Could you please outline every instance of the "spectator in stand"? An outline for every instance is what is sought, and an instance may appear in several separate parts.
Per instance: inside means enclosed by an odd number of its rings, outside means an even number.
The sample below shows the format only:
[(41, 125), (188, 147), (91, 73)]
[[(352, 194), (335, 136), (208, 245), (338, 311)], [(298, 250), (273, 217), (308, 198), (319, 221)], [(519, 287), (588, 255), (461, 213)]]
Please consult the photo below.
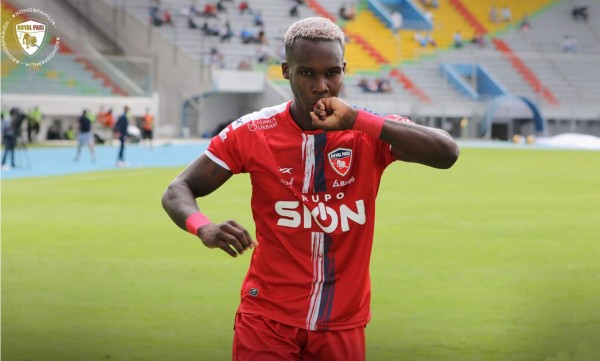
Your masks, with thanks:
[(529, 21), (527, 13), (525, 13), (520, 23), (519, 28), (522, 31), (527, 31), (531, 29), (531, 25)]
[(163, 11), (162, 18), (163, 24), (173, 26), (172, 14), (170, 10), (167, 8), (166, 7)]
[(392, 89), (391, 84), (389, 79), (383, 78), (379, 78), (375, 80), (375, 83), (377, 88), (377, 92), (384, 93), (388, 93), (392, 92)]
[(223, 68), (225, 67), (224, 56), (216, 47), (212, 47), (210, 51), (209, 57), (208, 60), (209, 65), (210, 65), (216, 68)]
[(471, 43), (479, 46), (480, 47), (484, 47), (485, 45), (485, 39), (483, 34), (479, 32), (476, 32), (471, 40)]
[(159, 8), (158, 3), (157, 1), (155, 4), (151, 6), (149, 10), (150, 22), (153, 26), (157, 26), (158, 27), (162, 25), (163, 21), (160, 10), (160, 6)]
[(422, 32), (416, 31), (414, 32), (413, 39), (422, 47), (426, 47), (427, 44), (425, 36), (420, 33)]
[(228, 19), (224, 21), (224, 22), (221, 26), (220, 30), (221, 42), (229, 41), (233, 35), (233, 32), (230, 23), (229, 19)]
[(374, 93), (379, 92), (380, 86), (378, 80), (370, 80), (364, 77), (359, 80), (358, 85), (363, 91), (363, 92)]
[(579, 20), (587, 21), (588, 17), (588, 12), (587, 14), (588, 6), (586, 5), (581, 3), (577, 3), (573, 8), (571, 13), (574, 20), (578, 21)]
[(261, 44), (268, 44), (268, 40), (267, 40), (265, 31), (261, 29), (258, 34), (258, 43)]
[(187, 24), (189, 29), (198, 29), (198, 26), (194, 17), (194, 16), (190, 14), (187, 18)]
[(426, 10), (428, 11), (425, 11), (424, 16), (428, 22), (433, 23), (434, 14), (430, 10)]
[(289, 11), (289, 16), (292, 17), (299, 17), (299, 13), (298, 9), (299, 5), (297, 4), (293, 4)]
[(454, 33), (453, 40), (453, 44), (455, 48), (462, 48), (463, 44), (463, 40), (462, 37), (461, 32), (462, 31), (458, 30)]
[(439, 6), (439, 2), (436, 0), (420, 0), (420, 2), (422, 6), (428, 8), (426, 7), (438, 8)]
[(489, 21), (493, 23), (497, 23), (498, 21), (498, 13), (497, 9), (495, 5), (493, 5), (490, 7), (489, 14)]
[(210, 22), (206, 20), (205, 20), (201, 28), (201, 29), (206, 36), (219, 36), (221, 30), (217, 22)]
[(227, 12), (227, 10), (224, 4), (224, 0), (218, 0), (216, 4), (217, 11), (220, 12)]
[(238, 70), (252, 70), (252, 62), (246, 58), (242, 58), (244, 59), (241, 59), (238, 65)]
[(354, 18), (355, 14), (355, 10), (353, 6), (349, 9), (347, 8), (346, 3), (342, 3), (342, 4), (339, 9), (338, 12), (339, 17), (344, 20), (351, 20)]
[(264, 26), (264, 22), (262, 14), (260, 10), (256, 10), (254, 13), (253, 21), (255, 26), (262, 27)]
[(259, 64), (267, 63), (271, 61), (271, 58), (268, 46), (264, 44), (261, 44), (257, 49), (257, 60)]
[(567, 34), (566, 34), (563, 39), (561, 43), (561, 47), (563, 52), (568, 53), (576, 53), (577, 51), (577, 40), (573, 37)]
[(251, 14), (251, 10), (247, 1), (240, 1), (240, 4), (239, 2), (238, 7), (240, 14), (245, 14), (246, 12), (250, 12)]
[(414, 37), (414, 39), (418, 42), (421, 47), (426, 47), (429, 45), (433, 46), (431, 47), (435, 47), (437, 46), (436, 42), (433, 37), (430, 33), (424, 35), (419, 32), (415, 32)]
[(502, 19), (503, 23), (504, 22), (510, 23), (512, 21), (512, 17), (511, 10), (507, 5), (504, 5), (501, 11)]
[(437, 48), (437, 44), (431, 33), (427, 33), (425, 36), (426, 44), (429, 45), (430, 45), (435, 48), (436, 46)]
[(253, 30), (246, 27), (241, 30), (240, 35), (243, 44), (259, 43), (259, 41)]
[(193, 1), (190, 3), (188, 15), (195, 16), (200, 16), (202, 15), (200, 11), (198, 10), (196, 6), (195, 1)]
[(217, 17), (217, 10), (214, 4), (210, 3), (206, 3), (202, 14), (203, 14), (204, 17)]

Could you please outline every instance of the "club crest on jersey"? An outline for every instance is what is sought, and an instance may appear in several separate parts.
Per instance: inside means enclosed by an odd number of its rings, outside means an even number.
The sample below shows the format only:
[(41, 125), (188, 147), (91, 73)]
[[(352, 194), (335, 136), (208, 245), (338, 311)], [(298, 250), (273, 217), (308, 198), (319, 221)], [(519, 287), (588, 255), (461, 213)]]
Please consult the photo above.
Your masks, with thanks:
[(347, 148), (338, 148), (328, 153), (328, 157), (330, 164), (335, 171), (342, 176), (345, 176), (349, 171), (352, 161), (352, 150)]

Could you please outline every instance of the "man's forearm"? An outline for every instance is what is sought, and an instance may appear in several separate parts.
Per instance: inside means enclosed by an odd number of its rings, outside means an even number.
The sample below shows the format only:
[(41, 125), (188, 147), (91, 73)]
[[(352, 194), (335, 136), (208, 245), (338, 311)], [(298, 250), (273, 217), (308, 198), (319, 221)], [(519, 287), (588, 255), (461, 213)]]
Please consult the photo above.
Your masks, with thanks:
[(162, 197), (162, 204), (164, 209), (175, 224), (184, 230), (186, 230), (186, 219), (192, 214), (199, 211), (195, 198), (190, 188), (186, 186), (184, 182), (177, 180), (171, 182)]
[(459, 154), (459, 149), (457, 144), (448, 133), (440, 129), (432, 128), (419, 125), (412, 123), (400, 122), (392, 120), (386, 120), (381, 133), (381, 139), (392, 145), (392, 151), (398, 160), (421, 163), (428, 166), (444, 169), (449, 168), (457, 161)]

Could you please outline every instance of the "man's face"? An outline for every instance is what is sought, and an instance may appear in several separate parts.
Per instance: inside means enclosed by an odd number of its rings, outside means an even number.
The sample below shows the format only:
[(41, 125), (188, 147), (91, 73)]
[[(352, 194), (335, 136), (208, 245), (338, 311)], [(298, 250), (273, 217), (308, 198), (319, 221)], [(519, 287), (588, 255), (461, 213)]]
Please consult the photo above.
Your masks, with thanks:
[(303, 39), (297, 39), (287, 57), (287, 61), (282, 64), (283, 77), (289, 80), (294, 97), (294, 101), (302, 113), (308, 114), (319, 99), (327, 97), (338, 97), (343, 82), (345, 67), (341, 45), (336, 41), (315, 41)]

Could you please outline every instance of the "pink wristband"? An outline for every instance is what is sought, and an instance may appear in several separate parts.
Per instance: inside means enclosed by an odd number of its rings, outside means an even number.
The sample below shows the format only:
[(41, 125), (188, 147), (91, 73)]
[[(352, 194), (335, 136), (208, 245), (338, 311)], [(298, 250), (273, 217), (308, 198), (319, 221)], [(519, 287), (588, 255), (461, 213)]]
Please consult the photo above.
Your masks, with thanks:
[(197, 232), (199, 228), (207, 224), (213, 223), (205, 216), (205, 215), (199, 212), (198, 212), (191, 214), (186, 220), (186, 228), (188, 232), (194, 235), (197, 235)]
[(379, 138), (382, 130), (385, 119), (383, 117), (375, 115), (363, 110), (359, 110), (353, 128), (355, 130), (361, 131), (365, 133), (373, 136)]

